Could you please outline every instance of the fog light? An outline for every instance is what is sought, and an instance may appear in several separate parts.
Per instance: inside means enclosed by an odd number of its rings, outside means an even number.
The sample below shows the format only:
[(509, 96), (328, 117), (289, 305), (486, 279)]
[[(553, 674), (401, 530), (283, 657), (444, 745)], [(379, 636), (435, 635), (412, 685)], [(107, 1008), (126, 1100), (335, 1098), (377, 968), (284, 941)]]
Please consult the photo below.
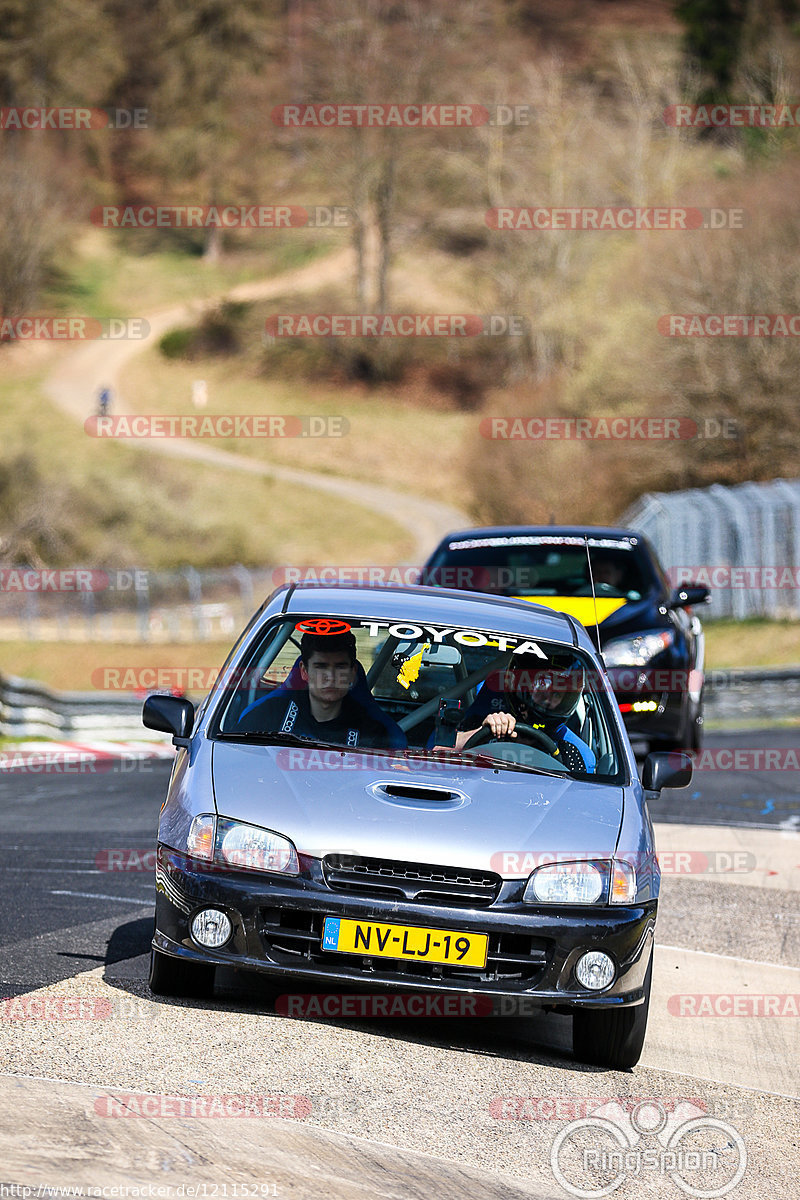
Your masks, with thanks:
[(222, 911), (215, 909), (206, 909), (197, 913), (191, 921), (190, 932), (195, 941), (207, 948), (218, 948), (224, 945), (232, 935), (232, 925), (227, 915)]
[(593, 991), (598, 991), (604, 989), (612, 982), (615, 973), (613, 961), (605, 952), (591, 951), (586, 953), (579, 959), (575, 969), (576, 977), (582, 986)]

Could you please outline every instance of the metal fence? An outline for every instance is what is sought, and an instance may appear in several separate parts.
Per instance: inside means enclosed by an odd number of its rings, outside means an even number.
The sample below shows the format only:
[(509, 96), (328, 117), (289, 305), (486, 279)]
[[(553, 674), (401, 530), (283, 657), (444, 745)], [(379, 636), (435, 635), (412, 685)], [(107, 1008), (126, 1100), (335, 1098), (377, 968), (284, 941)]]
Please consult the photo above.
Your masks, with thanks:
[(765, 483), (747, 483), (731, 487), (719, 485), (673, 493), (647, 493), (624, 513), (621, 523), (640, 530), (653, 544), (665, 569), (676, 584), (694, 579), (712, 588), (712, 605), (703, 615), (703, 620), (723, 617), (744, 618), (751, 617), (796, 618), (800, 616), (800, 480), (778, 480)]
[[(73, 567), (76, 579), (71, 587), (70, 571), (28, 571), (24, 568), (4, 569), (0, 596), (0, 641), (114, 642), (125, 643), (193, 643), (213, 640), (230, 641), (275, 587), (275, 574), (271, 568), (253, 569), (235, 566), (222, 569), (157, 571), (136, 568), (100, 571)], [(80, 571), (89, 586), (82, 586)]]
[[(51, 572), (33, 572), (30, 587), (23, 568), (3, 568), (0, 590), (0, 642), (21, 641), (152, 643), (195, 643), (213, 640), (229, 643), (286, 573), (282, 568), (235, 566), (217, 569), (87, 571), (93, 585), (87, 589), (49, 586)], [(641, 530), (653, 543), (662, 562), (676, 584), (694, 579), (711, 587), (713, 603), (703, 618), (764, 616), (799, 618), (800, 610), (800, 480), (777, 480), (766, 483), (646, 494), (627, 510), (620, 523)]]

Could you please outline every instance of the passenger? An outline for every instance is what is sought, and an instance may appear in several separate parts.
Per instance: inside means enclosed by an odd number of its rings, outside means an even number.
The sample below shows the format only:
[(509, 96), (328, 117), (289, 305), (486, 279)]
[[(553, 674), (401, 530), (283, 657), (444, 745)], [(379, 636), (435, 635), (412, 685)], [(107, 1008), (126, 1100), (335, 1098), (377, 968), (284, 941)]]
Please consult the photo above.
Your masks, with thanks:
[(576, 712), (585, 687), (585, 672), (581, 661), (572, 655), (546, 663), (534, 655), (523, 655), (513, 659), (511, 668), (488, 678), (462, 720), (455, 746), (459, 750), (481, 726), (487, 727), (495, 738), (517, 739), (516, 724), (525, 724), (543, 732), (558, 746), (555, 756), (571, 771), (594, 773), (596, 769), (596, 757), (589, 745), (565, 723)]
[(365, 746), (384, 748), (391, 743), (388, 729), (372, 717), (349, 693), (357, 678), (356, 642), (352, 632), (334, 635), (303, 634), (301, 640), (299, 677), (304, 686), (289, 689), (284, 687), (250, 705), (241, 715), (236, 730), (268, 733), (283, 732), (350, 747)]

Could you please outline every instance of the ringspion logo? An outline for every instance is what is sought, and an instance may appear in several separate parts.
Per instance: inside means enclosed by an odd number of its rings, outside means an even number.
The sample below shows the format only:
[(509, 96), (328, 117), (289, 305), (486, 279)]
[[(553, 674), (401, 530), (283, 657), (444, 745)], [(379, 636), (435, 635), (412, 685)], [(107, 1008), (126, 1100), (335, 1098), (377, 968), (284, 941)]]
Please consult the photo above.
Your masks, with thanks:
[(616, 1098), (562, 1127), (552, 1145), (550, 1161), (554, 1176), (567, 1193), (582, 1200), (609, 1195), (629, 1179), (636, 1179), (639, 1190), (651, 1191), (644, 1181), (655, 1176), (669, 1179), (686, 1194), (704, 1200), (726, 1195), (740, 1183), (747, 1166), (747, 1152), (743, 1139), (734, 1127), (708, 1114), (699, 1106), (687, 1100), (671, 1108), (659, 1099), (643, 1100), (630, 1111)]

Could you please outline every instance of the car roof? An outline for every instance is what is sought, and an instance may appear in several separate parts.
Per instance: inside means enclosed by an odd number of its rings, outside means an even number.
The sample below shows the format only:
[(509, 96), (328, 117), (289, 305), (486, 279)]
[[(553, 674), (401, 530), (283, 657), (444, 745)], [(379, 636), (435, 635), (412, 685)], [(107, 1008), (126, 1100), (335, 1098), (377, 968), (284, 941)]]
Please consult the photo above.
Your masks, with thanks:
[(544, 525), (540, 526), (518, 525), (498, 526), (473, 527), (449, 533), (439, 544), (444, 545), (452, 541), (489, 537), (513, 537), (526, 535), (559, 537), (570, 536), (606, 537), (620, 540), (632, 537), (643, 541), (643, 535), (634, 529), (621, 527), (582, 525)]
[(337, 584), (321, 584), (310, 582), (289, 585), (274, 593), (265, 609), (270, 618), (278, 612), (330, 615), (342, 612), (363, 618), (412, 621), (465, 628), (483, 628), (595, 650), (583, 628), (567, 615), (533, 603), (460, 590), (424, 586)]

